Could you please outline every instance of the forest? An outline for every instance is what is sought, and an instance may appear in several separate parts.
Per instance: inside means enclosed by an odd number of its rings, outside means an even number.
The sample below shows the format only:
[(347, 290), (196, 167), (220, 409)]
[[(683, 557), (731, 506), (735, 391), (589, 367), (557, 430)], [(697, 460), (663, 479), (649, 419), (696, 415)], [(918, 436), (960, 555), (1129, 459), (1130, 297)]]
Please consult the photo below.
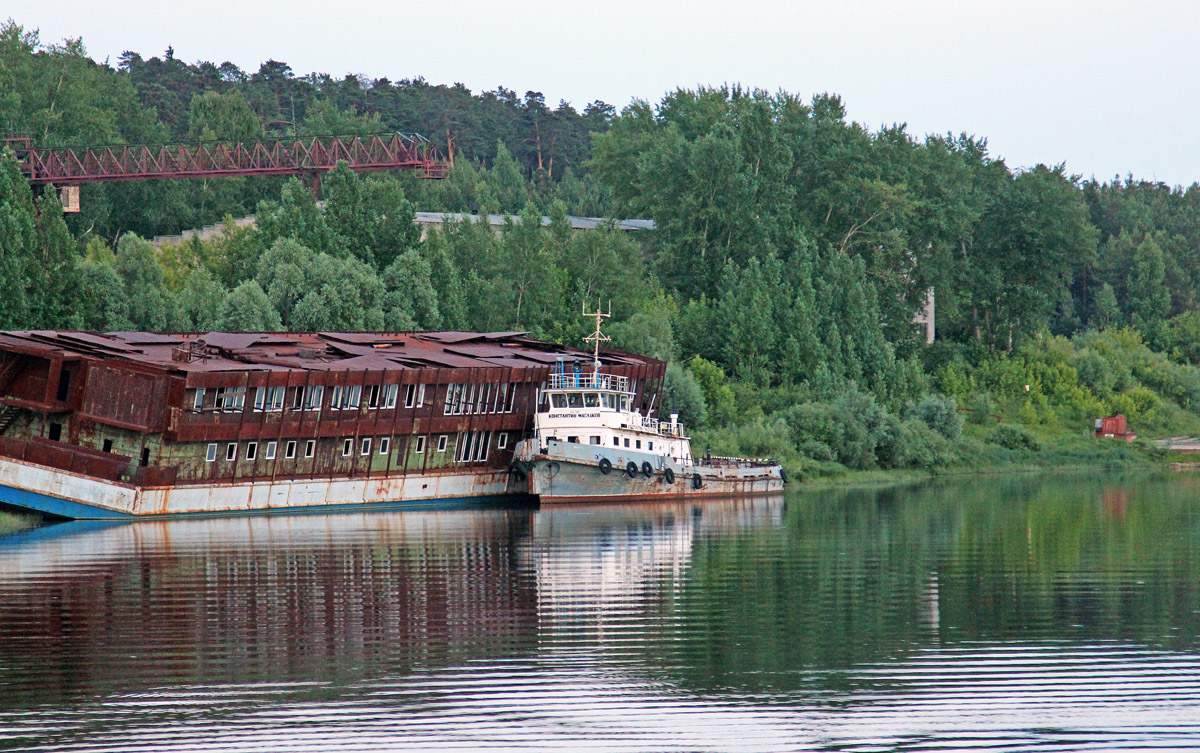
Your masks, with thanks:
[[(115, 65), (90, 59), (80, 39), (50, 45), (12, 20), (0, 27), (0, 126), (45, 146), (233, 141), (278, 136), (419, 132), (431, 140), (452, 164), (445, 180), (419, 180), (406, 173), (359, 175), (342, 166), (322, 178), (320, 201), (298, 179), (238, 178), (84, 185), (81, 213), (63, 215), (55, 192), (32, 193), (10, 151), (0, 157), (0, 329), (77, 328), (96, 330), (518, 330), (575, 346), (587, 327), (580, 308), (611, 303), (613, 346), (669, 361), (667, 403), (692, 426), (697, 445), (724, 454), (779, 457), (797, 477), (839, 476), (851, 471), (1146, 462), (1158, 452), (1152, 444), (1099, 443), (1089, 437), (1094, 418), (1121, 412), (1142, 437), (1200, 433), (1200, 189), (1130, 179), (1082, 180), (1059, 165), (1009, 167), (977, 134), (914, 135), (902, 124), (872, 130), (848, 119), (842, 99), (828, 92), (808, 97), (737, 86), (675, 90), (656, 103), (548, 105), (540, 92), (480, 91), (413, 80), (297, 73), (273, 59), (251, 74), (232, 65), (124, 53)], [(416, 210), (511, 215), (499, 232), (470, 218), (424, 233), (412, 222)], [(651, 231), (571, 231), (567, 215), (655, 220)], [(156, 246), (146, 239), (224, 220), (218, 237)], [(938, 339), (929, 346), (915, 321), (933, 291)], [(231, 219), (252, 214), (256, 224), (240, 228)]]

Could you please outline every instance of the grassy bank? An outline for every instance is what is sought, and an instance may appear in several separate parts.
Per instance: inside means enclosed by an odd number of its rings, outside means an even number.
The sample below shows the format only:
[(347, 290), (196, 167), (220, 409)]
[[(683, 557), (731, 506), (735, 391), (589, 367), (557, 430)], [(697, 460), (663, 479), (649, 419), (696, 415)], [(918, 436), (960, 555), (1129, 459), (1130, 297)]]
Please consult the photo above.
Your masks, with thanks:
[(19, 513), (7, 511), (0, 511), (0, 535), (5, 535), (33, 528), (43, 523), (43, 519), (36, 515)]

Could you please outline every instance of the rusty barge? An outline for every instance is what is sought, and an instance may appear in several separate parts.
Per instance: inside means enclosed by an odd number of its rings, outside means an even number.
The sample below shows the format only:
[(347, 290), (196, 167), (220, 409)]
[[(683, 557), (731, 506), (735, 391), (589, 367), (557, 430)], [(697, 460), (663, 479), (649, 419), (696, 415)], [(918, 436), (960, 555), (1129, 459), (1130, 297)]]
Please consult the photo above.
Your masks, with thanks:
[[(519, 332), (301, 333), (226, 333), (154, 334), (135, 332), (16, 331), (0, 333), (0, 503), (67, 518), (120, 518), (152, 515), (215, 514), (531, 498), (528, 478), (512, 469), (513, 448), (533, 430), (534, 417), (552, 374), (592, 361), (593, 353), (534, 340)], [(621, 377), (629, 405), (647, 414), (661, 393), (666, 364), (654, 359), (612, 352), (601, 355), (607, 374)]]

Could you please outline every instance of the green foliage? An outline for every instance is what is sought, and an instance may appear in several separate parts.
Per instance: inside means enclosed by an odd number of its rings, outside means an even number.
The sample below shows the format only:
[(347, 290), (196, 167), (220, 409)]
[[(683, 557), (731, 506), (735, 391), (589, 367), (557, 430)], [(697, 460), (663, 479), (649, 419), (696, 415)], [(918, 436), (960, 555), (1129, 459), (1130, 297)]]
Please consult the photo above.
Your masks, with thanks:
[(1040, 444), (1036, 438), (1022, 427), (1013, 425), (1001, 424), (994, 429), (988, 436), (988, 442), (1010, 450), (1028, 450), (1035, 451), (1040, 448)]
[(155, 257), (155, 251), (149, 242), (133, 234), (124, 235), (117, 247), (115, 269), (123, 284), (123, 290), (128, 302), (128, 316), (133, 329), (142, 331), (159, 332), (182, 328), (186, 326), (166, 286), (164, 274)]
[(372, 268), (354, 258), (340, 258), (311, 250), (293, 239), (284, 238), (276, 241), (261, 259), (255, 282), (279, 317), (283, 328), (292, 331), (343, 330), (378, 330), (383, 328), (385, 288)]
[(916, 403), (909, 412), (909, 418), (920, 421), (929, 428), (948, 440), (955, 440), (961, 434), (965, 418), (957, 411), (957, 406), (954, 398), (936, 394), (929, 394)]
[(268, 332), (279, 331), (283, 328), (278, 314), (272, 306), (266, 294), (256, 280), (248, 280), (240, 285), (231, 292), (221, 306), (218, 316), (218, 329), (226, 331), (243, 332)]
[(695, 356), (684, 364), (703, 392), (703, 397), (707, 412), (707, 421), (715, 425), (724, 425), (732, 421), (735, 414), (734, 393), (723, 370), (715, 364), (699, 356)]
[(690, 371), (673, 362), (668, 364), (665, 377), (663, 404), (658, 412), (660, 415), (678, 413), (682, 422), (687, 425), (700, 426), (707, 422), (708, 416), (703, 389)]
[(227, 296), (225, 288), (220, 285), (204, 267), (199, 267), (189, 276), (177, 298), (182, 314), (188, 318), (187, 328), (198, 331), (212, 331), (220, 329), (220, 323)]
[(396, 258), (380, 277), (386, 291), (383, 306), (385, 319), (384, 326), (390, 330), (425, 329), (437, 329), (441, 323), (437, 292), (432, 281), (432, 265), (415, 250), (409, 250)]

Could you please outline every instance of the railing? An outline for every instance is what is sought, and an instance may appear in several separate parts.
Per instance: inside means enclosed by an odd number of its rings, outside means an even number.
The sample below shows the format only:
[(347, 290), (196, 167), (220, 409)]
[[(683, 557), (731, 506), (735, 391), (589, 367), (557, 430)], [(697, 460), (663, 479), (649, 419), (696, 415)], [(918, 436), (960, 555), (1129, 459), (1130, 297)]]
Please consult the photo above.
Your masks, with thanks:
[(17, 460), (51, 467), (66, 471), (117, 482), (128, 470), (132, 458), (38, 439), (22, 440), (9, 437), (0, 437), (0, 455)]
[(664, 436), (685, 438), (684, 425), (678, 422), (672, 423), (668, 421), (662, 421), (656, 418), (646, 417), (642, 419), (642, 429), (652, 431)]
[(744, 458), (724, 456), (705, 456), (703, 459), (705, 464), (716, 467), (745, 468), (749, 468), (771, 466), (779, 464), (776, 460), (769, 458)]
[(629, 377), (598, 373), (589, 373), (576, 372), (572, 373), (557, 373), (551, 374), (547, 389), (597, 389), (622, 392), (629, 392)]

